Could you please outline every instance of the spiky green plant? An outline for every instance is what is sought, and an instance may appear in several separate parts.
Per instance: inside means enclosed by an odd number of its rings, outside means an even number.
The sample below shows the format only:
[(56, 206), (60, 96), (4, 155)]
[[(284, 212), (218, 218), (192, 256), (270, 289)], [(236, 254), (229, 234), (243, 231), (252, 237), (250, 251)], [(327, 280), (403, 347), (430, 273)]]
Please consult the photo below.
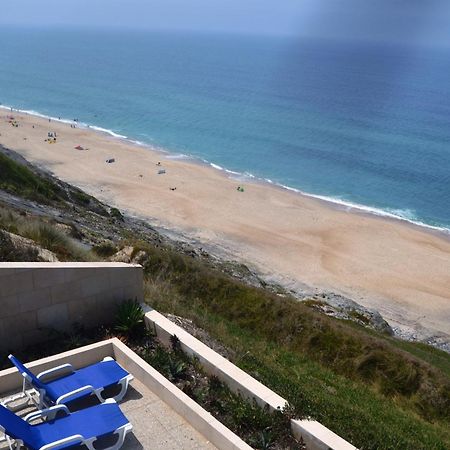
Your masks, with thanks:
[(119, 305), (117, 310), (115, 324), (116, 322), (115, 329), (116, 331), (128, 337), (133, 337), (135, 336), (144, 330), (144, 312), (140, 304), (135, 300), (127, 300)]

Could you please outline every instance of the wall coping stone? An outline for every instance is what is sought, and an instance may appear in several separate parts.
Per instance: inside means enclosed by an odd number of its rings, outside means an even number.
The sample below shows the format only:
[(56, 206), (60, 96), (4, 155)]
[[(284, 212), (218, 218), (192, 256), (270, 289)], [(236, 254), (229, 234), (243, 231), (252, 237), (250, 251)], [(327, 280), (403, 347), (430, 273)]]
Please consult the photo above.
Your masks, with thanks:
[(45, 268), (90, 268), (95, 267), (99, 268), (122, 267), (142, 267), (138, 264), (133, 264), (117, 262), (0, 262), (0, 274), (2, 269), (21, 269), (28, 268), (32, 269)]
[[(148, 327), (153, 329), (163, 344), (170, 345), (170, 337), (176, 335), (179, 340), (183, 350), (188, 354), (197, 358), (206, 372), (215, 375), (229, 387), (232, 391), (237, 392), (248, 398), (254, 398), (256, 402), (262, 406), (268, 405), (272, 410), (281, 409), (287, 404), (286, 400), (207, 346), (183, 329), (152, 308), (147, 305), (143, 305), (145, 313), (145, 320)], [(302, 437), (309, 450), (357, 450), (357, 448), (315, 420), (291, 420), (291, 428), (293, 435), (297, 438)]]

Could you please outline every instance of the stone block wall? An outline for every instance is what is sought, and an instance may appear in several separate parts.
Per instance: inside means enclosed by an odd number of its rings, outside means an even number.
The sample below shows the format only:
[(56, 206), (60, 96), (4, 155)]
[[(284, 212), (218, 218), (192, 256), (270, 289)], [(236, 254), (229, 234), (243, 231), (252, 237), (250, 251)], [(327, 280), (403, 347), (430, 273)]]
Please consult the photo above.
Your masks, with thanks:
[(143, 272), (141, 266), (121, 263), (0, 263), (0, 353), (12, 351), (48, 338), (49, 329), (70, 330), (75, 322), (89, 327), (110, 322), (114, 316), (118, 303), (130, 299), (143, 301)]

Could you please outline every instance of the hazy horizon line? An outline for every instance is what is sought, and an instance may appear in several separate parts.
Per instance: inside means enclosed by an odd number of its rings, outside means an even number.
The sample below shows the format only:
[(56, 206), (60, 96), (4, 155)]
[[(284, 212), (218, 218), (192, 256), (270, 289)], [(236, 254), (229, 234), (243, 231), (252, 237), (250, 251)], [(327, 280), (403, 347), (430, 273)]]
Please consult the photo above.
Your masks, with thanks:
[(174, 34), (212, 35), (223, 36), (271, 38), (289, 38), (290, 40), (307, 41), (319, 41), (341, 43), (350, 43), (373, 44), (423, 48), (449, 48), (450, 44), (444, 42), (442, 43), (422, 41), (372, 38), (360, 36), (341, 36), (295, 33), (291, 32), (282, 33), (274, 32), (262, 33), (254, 30), (246, 32), (239, 30), (211, 29), (179, 28), (145, 27), (121, 25), (95, 24), (42, 24), (0, 23), (3, 29), (8, 28), (16, 29), (41, 30), (49, 30), (68, 31), (80, 29), (92, 31), (123, 31), (140, 33), (145, 34), (155, 33)]

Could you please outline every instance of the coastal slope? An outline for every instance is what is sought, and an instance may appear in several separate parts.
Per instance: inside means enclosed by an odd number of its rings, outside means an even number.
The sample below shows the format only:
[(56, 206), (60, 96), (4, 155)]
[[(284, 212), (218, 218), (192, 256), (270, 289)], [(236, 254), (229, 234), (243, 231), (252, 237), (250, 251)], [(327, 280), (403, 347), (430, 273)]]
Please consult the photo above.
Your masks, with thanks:
[[(442, 235), (402, 222), (335, 207), (325, 202), (262, 183), (244, 183), (244, 193), (236, 189), (243, 182), (231, 178), (225, 173), (197, 163), (169, 158), (167, 154), (84, 128), (74, 128), (68, 124), (15, 112), (1, 111), (0, 116), (0, 143), (18, 152), (32, 163), (47, 169), (63, 180), (79, 187), (95, 197), (132, 215), (147, 219), (153, 223), (182, 233), (219, 248), (249, 263), (272, 280), (280, 282), (294, 290), (312, 286), (319, 291), (334, 291), (350, 297), (364, 306), (375, 308), (392, 324), (413, 333), (450, 335), (450, 240)], [(48, 132), (56, 132), (56, 143), (48, 143)], [(12, 113), (18, 126), (13, 126), (9, 117)], [(105, 161), (114, 158), (113, 164)]]

